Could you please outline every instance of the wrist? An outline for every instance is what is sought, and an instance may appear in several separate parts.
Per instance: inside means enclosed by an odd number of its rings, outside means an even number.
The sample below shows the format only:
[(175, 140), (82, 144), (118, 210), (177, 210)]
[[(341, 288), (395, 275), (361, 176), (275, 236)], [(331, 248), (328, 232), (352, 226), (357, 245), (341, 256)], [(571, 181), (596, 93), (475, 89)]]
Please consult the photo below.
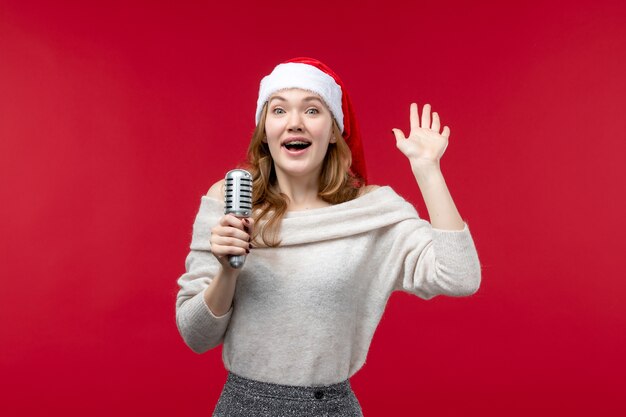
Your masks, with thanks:
[(411, 161), (411, 169), (414, 175), (418, 181), (425, 180), (442, 174), (439, 163), (437, 162)]
[(236, 269), (229, 266), (230, 265), (227, 266), (221, 265), (221, 270), (218, 276), (226, 280), (233, 280), (237, 278), (240, 272), (240, 269)]

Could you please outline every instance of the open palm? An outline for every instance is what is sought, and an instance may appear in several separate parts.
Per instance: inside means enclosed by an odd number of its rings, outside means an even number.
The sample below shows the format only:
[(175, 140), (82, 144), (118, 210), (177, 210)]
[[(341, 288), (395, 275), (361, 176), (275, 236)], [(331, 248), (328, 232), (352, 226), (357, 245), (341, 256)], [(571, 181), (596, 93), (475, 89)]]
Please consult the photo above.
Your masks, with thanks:
[(408, 157), (412, 165), (429, 164), (438, 164), (447, 147), (450, 134), (450, 130), (448, 126), (444, 126), (443, 130), (440, 134), (440, 121), (437, 113), (433, 111), (432, 124), (430, 114), (431, 108), (430, 104), (425, 104), (422, 111), (421, 124), (418, 114), (418, 107), (416, 103), (411, 103), (410, 108), (410, 133), (407, 138), (400, 129), (393, 128), (392, 130), (396, 138), (396, 144), (398, 148), (404, 155)]

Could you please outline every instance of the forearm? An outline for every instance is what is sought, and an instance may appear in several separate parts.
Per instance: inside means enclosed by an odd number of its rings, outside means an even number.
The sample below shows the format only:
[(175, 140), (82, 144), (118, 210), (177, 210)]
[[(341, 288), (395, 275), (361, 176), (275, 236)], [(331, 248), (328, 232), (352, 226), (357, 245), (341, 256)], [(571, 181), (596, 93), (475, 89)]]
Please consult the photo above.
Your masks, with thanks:
[(428, 211), (431, 225), (435, 228), (446, 230), (463, 230), (464, 226), (464, 222), (457, 209), (451, 196), (440, 168), (437, 164), (430, 166), (412, 166), (412, 170), (421, 192)]
[(238, 273), (229, 272), (221, 269), (204, 292), (204, 298), (205, 302), (211, 311), (215, 316), (222, 316), (227, 313), (231, 306), (233, 299), (236, 286), (237, 277)]

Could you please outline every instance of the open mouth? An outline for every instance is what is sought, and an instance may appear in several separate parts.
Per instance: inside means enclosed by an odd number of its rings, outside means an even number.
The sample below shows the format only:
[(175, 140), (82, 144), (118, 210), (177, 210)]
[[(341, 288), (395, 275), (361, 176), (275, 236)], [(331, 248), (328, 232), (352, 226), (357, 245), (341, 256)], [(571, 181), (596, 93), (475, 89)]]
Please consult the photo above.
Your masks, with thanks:
[(298, 140), (294, 141), (291, 141), (284, 144), (283, 145), (286, 149), (292, 151), (296, 151), (303, 150), (307, 148), (311, 145), (311, 143), (305, 141)]

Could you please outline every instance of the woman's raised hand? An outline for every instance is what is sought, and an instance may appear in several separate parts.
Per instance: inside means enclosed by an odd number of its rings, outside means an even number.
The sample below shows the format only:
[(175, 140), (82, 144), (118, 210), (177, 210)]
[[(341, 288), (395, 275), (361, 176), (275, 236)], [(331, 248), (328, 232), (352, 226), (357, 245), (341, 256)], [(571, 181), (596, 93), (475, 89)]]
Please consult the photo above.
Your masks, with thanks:
[(422, 111), (421, 124), (418, 115), (418, 107), (416, 103), (411, 103), (410, 108), (410, 134), (406, 138), (401, 130), (396, 128), (392, 129), (396, 139), (396, 144), (402, 153), (409, 158), (411, 165), (414, 169), (423, 166), (439, 166), (439, 162), (448, 144), (448, 139), (450, 135), (450, 130), (448, 126), (444, 126), (443, 130), (440, 134), (440, 119), (436, 112), (432, 112), (432, 123), (430, 114), (431, 108), (430, 104), (425, 104)]
[(239, 270), (232, 268), (229, 263), (228, 255), (245, 255), (250, 252), (251, 242), (251, 237), (254, 225), (254, 218), (239, 218), (231, 214), (228, 214), (221, 217), (217, 225), (211, 229), (211, 235), (210, 239), (211, 247), (211, 251), (220, 263), (225, 271), (229, 271), (234, 272)]

